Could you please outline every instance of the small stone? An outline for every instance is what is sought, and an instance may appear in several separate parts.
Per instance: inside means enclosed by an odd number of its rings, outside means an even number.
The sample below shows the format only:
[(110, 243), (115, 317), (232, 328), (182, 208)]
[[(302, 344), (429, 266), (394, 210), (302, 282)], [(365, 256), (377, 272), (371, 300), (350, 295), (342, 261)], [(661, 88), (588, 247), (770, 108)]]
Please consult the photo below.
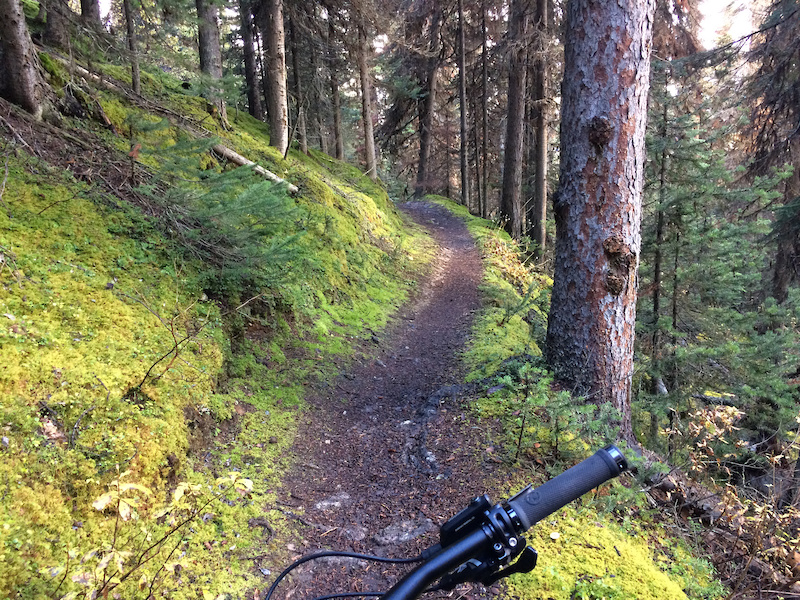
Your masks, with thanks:
[(279, 441), (278, 440), (276, 436), (271, 436), (269, 439), (269, 443), (271, 444), (275, 444)]
[(108, 282), (106, 285), (106, 289), (110, 290), (114, 288), (114, 282)]
[(10, 443), (10, 441), (8, 437), (7, 436), (3, 436), (0, 440), (1, 443), (4, 448), (8, 448)]
[(265, 568), (260, 568), (259, 570), (262, 574), (264, 577), (271, 575), (271, 571), (269, 569)]

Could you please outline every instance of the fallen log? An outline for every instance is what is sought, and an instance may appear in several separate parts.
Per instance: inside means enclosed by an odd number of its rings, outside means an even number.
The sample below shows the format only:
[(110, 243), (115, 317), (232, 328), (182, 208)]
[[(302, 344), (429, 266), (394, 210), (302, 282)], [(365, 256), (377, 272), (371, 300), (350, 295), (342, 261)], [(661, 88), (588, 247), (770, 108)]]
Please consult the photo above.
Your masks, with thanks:
[(252, 166), (254, 171), (265, 178), (279, 184), (285, 184), (290, 194), (294, 195), (299, 193), (299, 188), (276, 175), (270, 171), (260, 166), (232, 150), (220, 144), (212, 146), (212, 151), (239, 166)]
[[(299, 193), (299, 188), (259, 165), (221, 144), (217, 144), (211, 150), (228, 160), (240, 166), (252, 166), (256, 173), (269, 180), (279, 184), (285, 184), (290, 194), (294, 195)], [(122, 86), (106, 78), (101, 77), (74, 63), (69, 63), (64, 59), (60, 59), (68, 68), (72, 68), (83, 77), (103, 86), (107, 89), (122, 94), (132, 101), (140, 103), (146, 100), (142, 97), (131, 93)], [(183, 126), (197, 136), (205, 137), (202, 133), (198, 133), (192, 125), (183, 116), (173, 113), (184, 121)], [(206, 135), (211, 135), (208, 131), (204, 130)], [(103, 113), (104, 120), (108, 120)]]

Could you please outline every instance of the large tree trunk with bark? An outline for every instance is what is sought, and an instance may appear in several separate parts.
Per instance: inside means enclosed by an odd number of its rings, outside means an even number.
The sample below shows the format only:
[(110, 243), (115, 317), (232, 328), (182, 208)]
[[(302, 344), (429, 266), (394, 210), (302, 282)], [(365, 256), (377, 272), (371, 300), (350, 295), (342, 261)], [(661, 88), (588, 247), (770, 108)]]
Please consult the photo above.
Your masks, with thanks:
[(556, 229), (556, 263), (547, 337), (547, 360), (560, 381), (595, 404), (611, 404), (618, 412), (620, 437), (633, 441), (630, 417), (630, 404), (638, 265), (641, 243), (640, 229), (646, 121), (654, 0), (622, 0), (608, 3), (591, 0), (570, 0), (567, 7), (565, 66), (562, 96), (560, 187), (555, 207)]
[(270, 144), (278, 149), (284, 155), (288, 149), (289, 139), (288, 105), (286, 75), (285, 40), (283, 17), (283, 0), (265, 0), (262, 6), (262, 30), (267, 58), (267, 99), (270, 129)]
[(362, 116), (364, 125), (364, 140), (366, 173), (374, 182), (378, 178), (377, 174), (376, 153), (374, 137), (372, 98), (372, 85), (368, 65), (369, 43), (364, 25), (359, 22), (358, 27), (358, 36), (357, 57), (360, 79), (362, 98)]
[[(198, 17), (198, 41), (200, 70), (214, 80), (222, 80), (222, 57), (221, 52), (218, 7), (209, 0), (196, 0), (196, 6)], [(221, 89), (215, 88), (212, 83), (212, 88), (209, 92), (209, 100), (216, 108), (223, 124), (227, 125), (227, 116), (225, 103)]]
[(526, 8), (526, 0), (513, 0), (509, 22), (509, 38), (511, 42), (509, 68), (508, 105), (503, 179), (500, 211), (505, 230), (515, 239), (521, 239), (523, 223), (522, 188), (524, 119), (525, 114), (526, 56), (525, 38), (527, 33), (528, 18)]
[(254, 39), (252, 9), (250, 3), (246, 0), (239, 0), (240, 19), (243, 44), (243, 54), (249, 113), (258, 120), (264, 120), (264, 114), (257, 73), (257, 66)]
[(417, 175), (414, 195), (417, 199), (432, 191), (429, 179), (429, 167), (433, 138), (432, 134), (435, 112), (438, 74), (440, 62), (440, 35), (442, 14), (437, 3), (433, 9), (428, 59), (423, 63), (423, 72), (421, 78), (424, 82), (423, 97), (418, 101), (419, 111), (419, 153)]
[(41, 119), (45, 100), (43, 79), (38, 69), (37, 55), (29, 34), (20, 0), (0, 0), (0, 57), (2, 64), (0, 71), (0, 93), (12, 102), (22, 107), (37, 119)]

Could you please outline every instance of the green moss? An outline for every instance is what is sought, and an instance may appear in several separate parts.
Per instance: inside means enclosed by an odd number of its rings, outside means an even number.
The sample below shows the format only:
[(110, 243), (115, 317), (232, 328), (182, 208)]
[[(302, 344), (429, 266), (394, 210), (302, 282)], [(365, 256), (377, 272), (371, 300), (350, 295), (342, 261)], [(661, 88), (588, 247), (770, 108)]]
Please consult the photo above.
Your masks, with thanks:
[[(5, 362), (0, 366), (0, 416), (9, 445), (0, 468), (0, 480), (10, 482), (0, 506), (0, 525), (9, 535), (0, 564), (0, 597), (48, 597), (59, 583), (39, 571), (60, 565), (71, 549), (81, 552), (108, 542), (114, 519), (91, 508), (91, 503), (107, 489), (119, 463), (129, 480), (154, 490), (142, 517), (165, 503), (176, 478), (202, 484), (209, 465), (227, 465), (254, 479), (256, 491), (246, 502), (216, 505), (211, 520), (195, 525), (183, 572), (193, 585), (169, 592), (178, 599), (220, 589), (244, 591), (258, 585), (247, 557), (264, 541), (264, 532), (247, 524), (275, 499), (272, 494), (304, 407), (302, 382), (334, 376), (330, 355), (351, 353), (355, 340), (385, 326), (391, 312), (401, 303), (433, 249), (427, 237), (404, 222), (381, 187), (363, 178), (357, 170), (318, 154), (310, 158), (292, 151), (286, 161), (267, 144), (265, 124), (239, 114), (233, 131), (223, 131), (207, 116), (203, 99), (171, 92), (179, 87), (162, 78), (153, 81), (169, 106), (222, 136), (223, 143), (300, 186), (302, 192), (294, 201), (298, 216), (282, 234), (307, 258), (297, 276), (263, 292), (260, 301), (243, 309), (255, 331), (231, 351), (226, 332), (232, 331), (216, 305), (200, 299), (198, 267), (135, 210), (97, 196), (87, 187), (42, 165), (28, 166), (32, 159), (11, 159), (0, 224), (3, 262), (0, 266), (0, 338)], [(101, 89), (97, 97), (120, 136), (96, 126), (96, 135), (126, 155), (134, 142), (141, 144), (136, 160), (155, 170), (185, 131)], [(95, 65), (105, 73), (126, 83), (130, 78), (126, 67)], [(281, 547), (273, 542), (257, 550), (279, 559)], [(197, 162), (213, 170), (220, 167), (208, 154), (200, 154)], [(78, 589), (69, 577), (58, 594)], [(173, 344), (193, 331), (176, 356)]]
[(676, 600), (689, 597), (694, 598), (720, 598), (724, 596), (721, 587), (713, 580), (713, 571), (709, 565), (693, 559), (681, 544), (676, 545), (665, 533), (621, 527), (612, 521), (598, 517), (591, 510), (568, 508), (535, 526), (528, 536), (528, 543), (538, 550), (539, 558), (536, 569), (528, 574), (512, 576), (509, 583), (510, 593), (523, 600), (549, 598), (555, 600), (579, 598), (594, 599), (636, 598), (642, 600)]
[(48, 80), (53, 88), (58, 89), (62, 88), (70, 78), (69, 74), (63, 66), (55, 60), (46, 52), (39, 52), (38, 55), (40, 63), (49, 77)]

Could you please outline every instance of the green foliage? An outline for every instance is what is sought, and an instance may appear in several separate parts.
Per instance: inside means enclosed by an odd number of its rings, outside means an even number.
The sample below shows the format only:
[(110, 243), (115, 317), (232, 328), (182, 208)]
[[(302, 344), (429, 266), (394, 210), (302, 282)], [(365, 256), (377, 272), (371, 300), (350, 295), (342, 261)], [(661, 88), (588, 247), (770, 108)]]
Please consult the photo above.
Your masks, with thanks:
[[(724, 131), (710, 129), (706, 124), (711, 112), (706, 105), (686, 111), (690, 89), (680, 73), (665, 71), (660, 63), (655, 65), (649, 131), (646, 200), (651, 208), (645, 215), (641, 288), (650, 292), (640, 295), (637, 330), (638, 350), (646, 356), (647, 371), (637, 383), (637, 432), (665, 450), (675, 450), (659, 432), (681, 416), (717, 403), (733, 404), (744, 412), (740, 435), (756, 442), (784, 432), (791, 426), (797, 400), (797, 387), (786, 382), (796, 363), (798, 340), (797, 323), (800, 307), (795, 297), (779, 305), (762, 291), (771, 251), (763, 242), (771, 227), (764, 210), (779, 195), (778, 188), (790, 172), (780, 169), (745, 186), (729, 168), (723, 149), (727, 143)], [(654, 313), (653, 297), (659, 297), (658, 313)], [(662, 381), (669, 395), (655, 389)]]
[(172, 233), (191, 257), (198, 259), (203, 267), (199, 282), (212, 297), (238, 300), (259, 295), (266, 289), (273, 288), (291, 280), (298, 260), (297, 234), (290, 233), (297, 212), (284, 187), (265, 180), (247, 166), (229, 170), (202, 169), (199, 158), (208, 154), (215, 140), (194, 140), (185, 137), (176, 142), (150, 151), (154, 161), (161, 165), (155, 180), (144, 188), (145, 194), (161, 207), (165, 228)]
[[(612, 424), (619, 418), (608, 405), (600, 406), (574, 397), (567, 391), (554, 392), (552, 376), (540, 366), (542, 360), (531, 357), (518, 357), (505, 361), (503, 367), (493, 375), (492, 394), (481, 403), (481, 407), (500, 417), (511, 438), (516, 438), (513, 453), (514, 460), (518, 460), (522, 454), (527, 457), (546, 456), (555, 461), (553, 469), (557, 472), (590, 453), (595, 449), (616, 441)], [(489, 408), (492, 403), (498, 406), (493, 409)]]
[(197, 578), (196, 563), (185, 558), (191, 538), (205, 527), (214, 527), (209, 523), (216, 501), (234, 505), (250, 494), (253, 488), (252, 481), (232, 472), (205, 485), (184, 482), (177, 485), (168, 504), (157, 510), (151, 501), (153, 492), (145, 486), (124, 480), (130, 474), (125, 472), (110, 482), (109, 489), (91, 504), (106, 517), (98, 523), (96, 535), (105, 538), (100, 546), (89, 549), (78, 547), (65, 549), (63, 563), (42, 568), (42, 574), (49, 578), (52, 596), (58, 595), (64, 600), (110, 595), (133, 596), (138, 591), (146, 591), (149, 597), (155, 593), (166, 595), (177, 590), (187, 578)]

